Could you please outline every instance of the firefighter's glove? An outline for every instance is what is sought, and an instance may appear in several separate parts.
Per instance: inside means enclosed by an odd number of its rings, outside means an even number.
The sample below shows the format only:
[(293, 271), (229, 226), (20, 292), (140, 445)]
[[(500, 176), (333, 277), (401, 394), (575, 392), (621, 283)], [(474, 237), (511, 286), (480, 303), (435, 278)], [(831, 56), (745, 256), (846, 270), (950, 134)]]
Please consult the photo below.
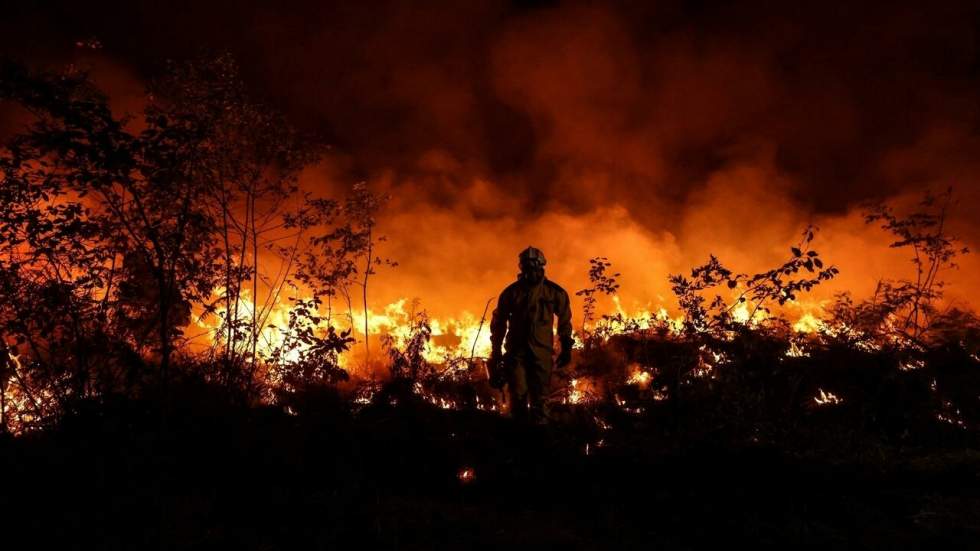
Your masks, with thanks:
[(562, 342), (561, 349), (556, 361), (556, 364), (559, 369), (563, 368), (568, 365), (571, 361), (572, 357), (572, 345), (573, 343), (570, 339)]
[(503, 388), (506, 382), (506, 375), (500, 350), (493, 350), (488, 361), (487, 367), (488, 369), (489, 383), (491, 387), (499, 390)]

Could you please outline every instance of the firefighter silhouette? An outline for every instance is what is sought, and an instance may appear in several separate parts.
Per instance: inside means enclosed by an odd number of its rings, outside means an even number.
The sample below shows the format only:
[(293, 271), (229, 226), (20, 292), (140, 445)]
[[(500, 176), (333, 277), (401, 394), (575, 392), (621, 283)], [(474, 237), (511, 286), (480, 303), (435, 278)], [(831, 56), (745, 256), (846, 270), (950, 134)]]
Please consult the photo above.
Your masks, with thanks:
[[(490, 325), (492, 349), (489, 365), (492, 386), (499, 389), (507, 384), (511, 403), (512, 417), (544, 425), (549, 420), (546, 399), (549, 392), (551, 371), (554, 363), (560, 370), (570, 362), (573, 342), (570, 303), (567, 291), (544, 276), (545, 257), (540, 249), (529, 247), (519, 254), (520, 273), (517, 281), (506, 287), (500, 295)], [(557, 320), (557, 331), (561, 348), (556, 361), (553, 361), (555, 317)]]

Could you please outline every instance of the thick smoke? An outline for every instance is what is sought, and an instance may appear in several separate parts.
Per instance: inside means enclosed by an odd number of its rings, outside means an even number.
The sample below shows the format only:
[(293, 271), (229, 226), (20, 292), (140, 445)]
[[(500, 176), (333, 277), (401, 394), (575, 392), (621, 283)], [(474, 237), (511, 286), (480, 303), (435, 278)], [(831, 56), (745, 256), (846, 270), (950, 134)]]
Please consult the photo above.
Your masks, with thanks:
[[(762, 269), (780, 260), (809, 223), (821, 227), (815, 247), (842, 269), (841, 277), (814, 297), (822, 301), (841, 289), (868, 295), (878, 278), (908, 275), (907, 254), (887, 248), (888, 236), (862, 223), (859, 204), (872, 198), (910, 202), (924, 190), (954, 186), (959, 202), (950, 227), (975, 249), (980, 233), (973, 211), (980, 205), (980, 109), (980, 11), (970, 5), (922, 8), (918, 3), (816, 5), (810, 8), (751, 2), (727, 7), (702, 2), (626, 3), (611, 7), (566, 3), (311, 3), (275, 10), (263, 2), (188, 3), (183, 9), (128, 2), (98, 7), (69, 3), (19, 8), (2, 28), (4, 53), (38, 63), (89, 66), (121, 110), (136, 110), (141, 82), (168, 57), (190, 56), (205, 48), (235, 53), (255, 93), (334, 145), (328, 159), (303, 177), (307, 188), (333, 192), (363, 178), (394, 197), (383, 225), (389, 239), (387, 253), (402, 265), (377, 277), (377, 302), (416, 296), (439, 316), (476, 310), (514, 276), (517, 251), (531, 243), (546, 250), (552, 276), (571, 290), (584, 286), (588, 257), (607, 255), (622, 273), (625, 307), (671, 305), (666, 274), (684, 271), (714, 252), (739, 272)], [(951, 279), (950, 295), (976, 305), (979, 299), (970, 283), (980, 264), (969, 256)], [(78, 48), (75, 42), (97, 36), (103, 49)]]

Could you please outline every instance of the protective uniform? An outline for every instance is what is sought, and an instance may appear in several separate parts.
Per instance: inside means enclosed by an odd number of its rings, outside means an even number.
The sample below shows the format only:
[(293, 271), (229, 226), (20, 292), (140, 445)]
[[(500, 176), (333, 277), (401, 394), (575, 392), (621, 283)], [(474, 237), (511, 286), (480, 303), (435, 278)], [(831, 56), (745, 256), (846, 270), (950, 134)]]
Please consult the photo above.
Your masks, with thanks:
[(507, 350), (502, 359), (503, 372), (490, 375), (503, 375), (498, 380), (507, 380), (511, 401), (512, 415), (519, 419), (530, 419), (535, 422), (546, 422), (548, 413), (545, 399), (549, 392), (554, 346), (554, 323), (556, 317), (561, 348), (559, 367), (569, 362), (573, 342), (570, 305), (568, 293), (558, 285), (544, 278), (543, 271), (545, 260), (540, 250), (530, 247), (520, 255), (521, 274), (516, 282), (510, 285), (500, 294), (490, 325), (492, 346), (491, 369), (499, 370), (500, 351), (502, 343)]

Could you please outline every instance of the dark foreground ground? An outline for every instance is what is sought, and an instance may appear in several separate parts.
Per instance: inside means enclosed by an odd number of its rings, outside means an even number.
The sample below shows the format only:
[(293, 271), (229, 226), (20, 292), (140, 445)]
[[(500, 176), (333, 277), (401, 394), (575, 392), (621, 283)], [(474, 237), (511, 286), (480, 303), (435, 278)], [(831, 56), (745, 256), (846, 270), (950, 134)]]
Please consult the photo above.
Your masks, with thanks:
[[(352, 415), (339, 404), (293, 417), (274, 410), (174, 409), (161, 428), (157, 410), (128, 402), (85, 409), (54, 430), (0, 442), (0, 540), (7, 549), (419, 549), (526, 548), (553, 549), (639, 549), (752, 548), (980, 549), (980, 454), (972, 443), (904, 449), (857, 446), (861, 453), (802, 447), (790, 450), (750, 438), (741, 442), (729, 433), (660, 428), (654, 411), (638, 427), (595, 429), (572, 421), (541, 430), (522, 429), (491, 413), (444, 411), (419, 404), (369, 406)], [(463, 469), (472, 469), (472, 481), (459, 479)]]

